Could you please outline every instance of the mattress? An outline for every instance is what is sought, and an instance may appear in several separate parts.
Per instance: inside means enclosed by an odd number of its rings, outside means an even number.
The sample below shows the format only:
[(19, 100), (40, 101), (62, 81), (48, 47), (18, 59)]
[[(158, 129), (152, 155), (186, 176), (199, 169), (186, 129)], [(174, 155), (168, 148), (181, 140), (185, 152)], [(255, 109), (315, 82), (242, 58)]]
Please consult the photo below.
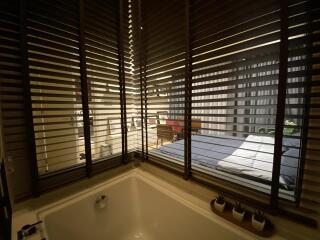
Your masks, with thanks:
[[(271, 136), (260, 136), (250, 135), (246, 138), (223, 136), (210, 136), (194, 135), (192, 139), (191, 159), (193, 164), (203, 166), (207, 168), (211, 168), (256, 181), (264, 183), (270, 184), (272, 180), (272, 175), (274, 143), (274, 138)], [(295, 139), (284, 140), (283, 155), (281, 160), (280, 183), (281, 188), (292, 190), (295, 185), (295, 181), (297, 173), (299, 150), (297, 148), (299, 141)], [(161, 147), (150, 152), (163, 154), (183, 161), (184, 149), (184, 140), (180, 140), (173, 143)]]

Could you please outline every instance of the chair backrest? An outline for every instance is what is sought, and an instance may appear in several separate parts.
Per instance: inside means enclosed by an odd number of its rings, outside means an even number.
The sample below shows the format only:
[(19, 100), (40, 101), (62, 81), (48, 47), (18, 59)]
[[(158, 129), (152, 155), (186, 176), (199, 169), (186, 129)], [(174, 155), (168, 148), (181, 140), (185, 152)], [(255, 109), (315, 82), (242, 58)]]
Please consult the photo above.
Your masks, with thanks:
[(148, 124), (149, 124), (153, 125), (157, 123), (157, 119), (155, 118), (149, 118), (148, 120)]
[(170, 140), (171, 142), (174, 136), (174, 132), (173, 134), (172, 126), (164, 124), (158, 124), (157, 127), (157, 138), (165, 140)]
[(191, 128), (195, 131), (197, 131), (201, 129), (201, 119), (192, 119), (191, 122)]

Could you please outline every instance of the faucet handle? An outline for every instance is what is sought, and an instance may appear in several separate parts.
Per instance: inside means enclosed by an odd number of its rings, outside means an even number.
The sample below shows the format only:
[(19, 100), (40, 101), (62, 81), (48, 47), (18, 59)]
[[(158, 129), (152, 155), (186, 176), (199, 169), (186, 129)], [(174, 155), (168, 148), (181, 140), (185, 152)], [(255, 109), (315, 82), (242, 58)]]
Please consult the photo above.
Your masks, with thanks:
[(42, 223), (42, 221), (38, 221), (38, 222), (32, 224), (28, 224), (23, 226), (19, 232), (18, 230), (17, 236), (18, 240), (20, 240), (24, 239), (29, 236), (36, 234), (38, 230), (37, 226)]

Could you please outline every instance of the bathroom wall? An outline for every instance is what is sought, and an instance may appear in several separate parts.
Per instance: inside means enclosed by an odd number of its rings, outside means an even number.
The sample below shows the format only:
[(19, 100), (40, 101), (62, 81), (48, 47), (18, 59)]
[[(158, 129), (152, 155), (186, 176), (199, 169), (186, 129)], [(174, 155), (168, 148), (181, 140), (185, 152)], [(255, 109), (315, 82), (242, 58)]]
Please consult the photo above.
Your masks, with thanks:
[(9, 162), (5, 154), (3, 132), (2, 118), (1, 103), (0, 106), (0, 165), (1, 165), (3, 161), (6, 169), (7, 177), (7, 183), (8, 185), (11, 203), (11, 205), (13, 205), (14, 197), (13, 181), (14, 175), (14, 169), (12, 163), (12, 162), (9, 158)]

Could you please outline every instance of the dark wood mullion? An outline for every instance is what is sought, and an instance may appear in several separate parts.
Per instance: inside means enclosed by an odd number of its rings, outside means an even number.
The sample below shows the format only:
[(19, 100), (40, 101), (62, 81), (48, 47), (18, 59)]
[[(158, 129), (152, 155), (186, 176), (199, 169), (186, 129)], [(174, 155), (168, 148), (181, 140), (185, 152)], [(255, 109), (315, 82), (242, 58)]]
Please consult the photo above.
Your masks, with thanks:
[(273, 209), (277, 208), (279, 188), (279, 181), (281, 164), (282, 148), (283, 135), (285, 112), (286, 86), (288, 69), (288, 0), (281, 0), (280, 18), (280, 50), (279, 73), (278, 85), (277, 106), (277, 110), (275, 132), (274, 155), (273, 163), (272, 178), (271, 193), (270, 200), (270, 204)]
[(145, 154), (144, 158), (147, 162), (148, 158), (148, 117), (147, 94), (147, 68), (146, 55), (145, 40), (143, 32), (144, 31), (143, 26), (143, 18), (142, 11), (140, 8), (141, 15), (141, 19), (142, 37), (141, 41), (142, 45), (142, 70), (143, 94), (144, 94), (143, 98), (144, 110), (144, 118), (145, 138)]
[(125, 150), (124, 139), (123, 118), (123, 92), (122, 73), (122, 15), (121, 10), (122, 4), (122, 0), (119, 0), (118, 3), (119, 3), (118, 10), (118, 40), (117, 38), (118, 44), (118, 68), (119, 80), (120, 100), (120, 110), (121, 134), (121, 141), (122, 143), (121, 148), (122, 146), (121, 157), (123, 163), (124, 161), (124, 154)]
[(191, 104), (192, 98), (192, 66), (191, 45), (190, 22), (190, 0), (185, 0), (185, 48), (185, 97), (184, 130), (184, 167), (185, 171), (184, 176), (185, 179), (189, 179), (191, 175), (191, 164), (192, 166), (191, 157), (191, 112), (192, 102)]
[[(126, 99), (126, 88), (125, 69), (124, 50), (123, 43), (122, 45), (122, 66), (121, 71), (122, 69), (122, 74), (123, 92), (122, 91), (123, 99), (123, 116), (124, 132), (124, 136), (125, 150), (124, 154), (125, 158), (125, 162), (127, 161), (128, 153), (128, 141), (127, 136), (128, 132), (127, 125), (127, 118)], [(123, 3), (124, 5), (123, 1), (125, 0), (121, 0), (121, 5), (120, 9), (121, 13), (121, 22), (122, 22), (121, 26), (122, 32), (122, 37), (123, 35), (123, 29), (125, 25), (123, 23), (123, 18), (124, 20), (123, 13), (124, 10)], [(123, 37), (121, 38), (123, 39)], [(123, 42), (123, 40), (121, 41)]]
[(86, 61), (85, 38), (85, 34), (84, 30), (85, 26), (84, 15), (85, 14), (84, 9), (85, 0), (80, 0), (79, 3), (79, 43), (80, 65), (80, 76), (81, 82), (82, 104), (83, 117), (84, 131), (85, 148), (86, 164), (86, 169), (87, 177), (91, 177), (92, 173), (92, 163), (91, 144), (90, 127), (89, 104), (89, 97), (88, 99), (89, 93), (88, 89), (87, 70)]
[[(148, 160), (148, 107), (147, 102), (148, 104), (147, 97), (147, 70), (146, 63), (145, 54), (143, 54), (143, 82), (144, 100), (144, 115), (145, 121), (144, 119), (145, 131), (145, 142), (146, 146), (145, 151), (145, 160)], [(144, 47), (143, 50), (145, 49)]]
[[(128, 153), (128, 138), (127, 136), (128, 132), (127, 125), (127, 121), (126, 96), (126, 91), (125, 64), (124, 48), (124, 44), (122, 44), (122, 54), (123, 58), (122, 63), (122, 70), (123, 88), (123, 104), (124, 112), (123, 116), (124, 120), (124, 126), (125, 132), (124, 130), (125, 150), (125, 154), (124, 152), (125, 158), (125, 162), (127, 161)], [(123, 22), (125, 18), (124, 17), (123, 13), (124, 9), (124, 0), (121, 0), (121, 4), (120, 8), (121, 14), (121, 22), (122, 22), (121, 26), (122, 32), (122, 36), (123, 36), (123, 32), (124, 26), (125, 26)], [(126, 0), (126, 4), (128, 4), (127, 0)], [(127, 12), (126, 14), (128, 14)], [(123, 39), (123, 37), (121, 38)], [(123, 42), (123, 40), (121, 41)]]
[(143, 34), (142, 17), (141, 7), (142, 5), (142, 0), (138, 0), (138, 7), (137, 5), (138, 15), (138, 40), (139, 48), (138, 46), (139, 52), (139, 70), (140, 90), (140, 104), (141, 130), (142, 158), (143, 162), (145, 159), (144, 140), (144, 118), (143, 103), (144, 99), (143, 88), (143, 71), (144, 73), (143, 67), (145, 63), (143, 59), (143, 53), (144, 55), (143, 46), (143, 41), (142, 43), (143, 38)]
[(123, 38), (123, 0), (118, 0), (119, 5), (118, 12), (119, 10), (118, 23), (118, 57), (119, 64), (118, 66), (119, 70), (119, 74), (120, 96), (120, 100), (121, 120), (121, 126), (122, 148), (122, 163), (126, 163), (127, 153), (127, 131), (126, 116), (125, 85), (124, 59)]
[[(301, 137), (301, 147), (300, 156), (297, 185), (296, 190), (295, 188), (296, 206), (299, 207), (300, 205), (301, 195), (302, 189), (304, 172), (304, 168), (307, 150), (309, 124), (311, 95), (311, 89), (312, 77), (309, 73), (306, 77), (306, 86), (304, 89), (305, 95), (304, 102), (303, 117)], [(312, 23), (312, 16), (311, 11), (316, 6), (313, 6), (314, 2), (315, 1), (311, 1), (307, 3), (307, 15), (308, 19), (307, 32), (308, 36), (307, 45), (307, 49), (311, 49), (312, 45), (312, 34), (313, 30)], [(308, 50), (307, 57), (307, 71), (312, 71), (312, 55), (311, 50)]]
[(26, 112), (25, 114), (26, 118), (27, 131), (28, 139), (28, 152), (30, 164), (32, 191), (33, 196), (39, 196), (39, 187), (38, 180), (39, 176), (38, 173), (38, 169), (36, 149), (36, 143), (35, 139), (33, 118), (32, 107), (31, 90), (29, 68), (28, 52), (27, 35), (27, 0), (20, 0), (20, 46), (21, 56), (22, 72), (21, 70), (22, 75), (24, 91), (25, 106)]
[[(238, 112), (237, 105), (238, 107), (238, 99), (237, 101), (238, 94), (239, 93), (235, 92), (234, 99), (234, 103), (235, 109), (234, 107), (233, 114), (236, 116), (237, 116)], [(233, 117), (233, 122), (234, 124), (232, 128), (234, 132), (232, 135), (235, 136), (237, 136), (237, 133), (235, 133), (238, 129), (237, 122), (238, 124), (238, 118), (236, 117)], [(239, 89), (239, 84), (235, 84), (235, 89)], [(238, 76), (236, 76), (236, 80), (238, 80)]]
[(145, 54), (145, 43), (144, 34), (142, 10), (141, 10), (143, 2), (140, 0), (139, 3), (139, 34), (139, 41), (140, 47), (139, 45), (140, 53), (140, 74), (141, 92), (142, 90), (141, 99), (141, 116), (142, 122), (141, 127), (144, 128), (144, 137), (142, 134), (142, 138), (144, 138), (145, 145), (143, 153), (143, 160), (148, 160), (148, 131), (147, 126), (148, 128), (148, 123), (147, 98), (147, 70)]

